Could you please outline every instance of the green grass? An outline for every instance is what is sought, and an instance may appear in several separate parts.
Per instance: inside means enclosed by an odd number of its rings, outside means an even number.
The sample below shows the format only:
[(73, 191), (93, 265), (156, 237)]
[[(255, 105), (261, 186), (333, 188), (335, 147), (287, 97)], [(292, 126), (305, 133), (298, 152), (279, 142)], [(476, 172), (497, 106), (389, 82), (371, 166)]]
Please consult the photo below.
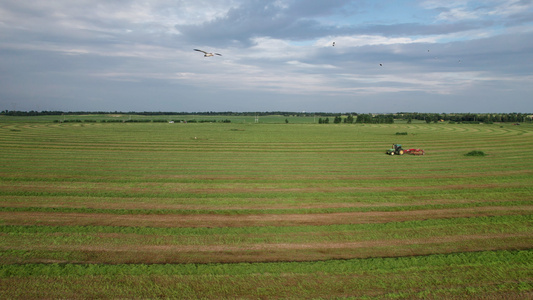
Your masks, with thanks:
[(141, 209), (115, 209), (95, 208), (51, 207), (0, 207), (0, 212), (33, 212), (66, 213), (103, 214), (124, 215), (194, 215), (205, 214), (228, 215), (245, 215), (256, 214), (260, 215), (277, 214), (281, 215), (286, 214), (308, 214), (331, 213), (370, 212), (384, 212), (415, 211), (441, 209), (483, 207), (509, 207), (529, 205), (531, 201), (510, 201), (498, 202), (484, 202), (458, 203), (423, 205), (373, 206), (341, 207), (321, 208), (301, 208), (279, 209), (268, 209), (263, 208), (249, 209), (238, 208), (236, 209)]
[[(230, 123), (101, 123), (102, 119), (129, 119), (129, 115), (70, 116), (66, 118), (98, 121), (79, 123), (54, 123), (54, 116), (28, 118), (0, 117), (0, 298), (149, 298), (164, 297), (189, 298), (329, 298), (340, 297), (369, 298), (530, 298), (533, 292), (531, 270), (531, 228), (533, 205), (533, 126), (454, 124), (314, 124), (310, 118), (289, 117), (289, 125), (282, 116), (260, 117), (260, 124), (254, 124), (254, 117), (235, 119)], [(425, 156), (389, 156), (384, 153), (394, 143), (425, 150)], [(483, 159), (464, 155), (473, 149), (487, 153)], [(176, 119), (208, 118), (193, 116), (171, 116)], [(150, 116), (131, 116), (140, 119), (157, 118)]]
[[(15, 237), (19, 234), (26, 234), (28, 239), (32, 239), (31, 234), (54, 234), (61, 233), (70, 234), (74, 233), (85, 234), (113, 233), (147, 235), (185, 236), (189, 235), (195, 237), (225, 234), (237, 236), (243, 234), (280, 234), (295, 233), (300, 234), (322, 232), (327, 233), (342, 232), (358, 232), (349, 236), (343, 237), (344, 240), (349, 239), (358, 240), (373, 239), (380, 235), (377, 239), (382, 239), (386, 237), (400, 237), (403, 233), (405, 238), (414, 237), (424, 237), (437, 236), (438, 228), (443, 228), (442, 234), (473, 234), (483, 232), (500, 232), (510, 231), (515, 233), (528, 231), (533, 221), (532, 215), (516, 215), (508, 216), (442, 219), (437, 219), (403, 222), (396, 222), (381, 224), (343, 224), (323, 226), (301, 226), (279, 227), (275, 226), (263, 227), (243, 227), (233, 228), (229, 227), (213, 228), (169, 228), (135, 227), (84, 226), (0, 226), (0, 233)], [(313, 238), (333, 239), (329, 236), (316, 236)], [(416, 230), (418, 232), (405, 232), (406, 228)], [(310, 240), (306, 237), (295, 237), (295, 239)], [(426, 231), (430, 227), (433, 231)], [(7, 240), (1, 243), (8, 244)]]
[[(217, 298), (314, 297), (349, 297), (378, 299), (405, 298), (500, 297), (522, 298), (530, 295), (533, 288), (531, 280), (524, 279), (530, 276), (532, 251), (492, 251), (488, 252), (466, 253), (413, 257), (293, 263), (223, 264), (147, 265), (65, 265), (61, 264), (35, 265), (12, 265), (0, 267), (1, 284), (0, 295), (9, 298), (49, 296), (58, 297), (77, 298), (81, 295), (102, 298), (140, 297)], [(15, 284), (25, 289), (15, 289)]]
[(486, 155), (483, 151), (473, 150), (475, 151), (471, 151), (464, 155), (467, 156), (484, 156)]
[[(69, 247), (76, 246), (85, 247), (100, 246), (111, 249), (117, 245), (201, 245), (250, 245), (264, 243), (270, 244), (329, 243), (401, 240), (424, 239), (450, 237), (463, 235), (468, 236), (488, 234), (527, 234), (530, 230), (533, 221), (532, 214), (523, 216), (510, 216), (438, 219), (419, 221), (397, 222), (381, 224), (345, 224), (322, 226), (294, 226), (284, 227), (270, 226), (266, 227), (176, 228), (126, 227), (92, 226), (1, 226), (0, 231), (3, 235), (3, 239), (0, 243), (0, 247), (7, 249), (20, 245), (21, 248), (33, 248), (45, 248), (51, 244), (57, 247)], [(500, 241), (495, 238), (492, 244), (497, 245)]]
[(43, 276), (69, 277), (74, 276), (120, 275), (179, 275), (183, 276), (192, 275), (248, 275), (266, 273), (277, 275), (286, 273), (303, 274), (323, 273), (328, 274), (341, 274), (346, 273), (379, 271), (384, 272), (392, 272), (398, 269), (427, 269), (437, 267), (448, 267), (452, 265), (481, 265), (486, 266), (506, 264), (512, 265), (523, 264), (530, 267), (533, 261), (533, 252), (529, 250), (522, 251), (490, 251), (431, 255), (427, 256), (392, 258), (357, 259), (349, 260), (336, 260), (309, 262), (245, 263), (231, 264), (181, 264), (165, 265), (157, 264), (149, 265), (143, 264), (133, 265), (129, 264), (109, 265), (79, 264), (75, 265), (69, 264), (44, 264), (6, 265), (0, 266), (0, 278)]

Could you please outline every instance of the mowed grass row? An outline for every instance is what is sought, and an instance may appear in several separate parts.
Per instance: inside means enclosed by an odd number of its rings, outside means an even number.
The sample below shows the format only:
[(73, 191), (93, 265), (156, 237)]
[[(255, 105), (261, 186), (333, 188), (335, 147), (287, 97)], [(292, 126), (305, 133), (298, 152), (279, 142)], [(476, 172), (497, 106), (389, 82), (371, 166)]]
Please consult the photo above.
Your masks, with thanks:
[(50, 298), (157, 298), (164, 297), (189, 299), (254, 298), (340, 298), (348, 297), (368, 299), (449, 299), (453, 298), (500, 299), (526, 299), (531, 297), (531, 263), (533, 259), (531, 251), (484, 251), (486, 252), (463, 253), (417, 257), (362, 259), (303, 262), (214, 264), (196, 264), (152, 265), (138, 264), (116, 265), (50, 264), (6, 265), (0, 266), (0, 298), (41, 298), (45, 295)]
[[(397, 124), (385, 125), (252, 124), (82, 123), (14, 123), (0, 124), (0, 260), (3, 269), (0, 282), (9, 297), (27, 297), (38, 291), (30, 287), (44, 277), (71, 294), (156, 297), (166, 295), (195, 298), (291, 296), (304, 289), (310, 291), (308, 297), (352, 296), (397, 297), (443, 297), (469, 294), (480, 296), (526, 296), (532, 294), (530, 264), (524, 257), (530, 254), (533, 242), (531, 234), (533, 178), (532, 128), (528, 125)], [(279, 262), (293, 262), (293, 271), (313, 261), (360, 258), (360, 262), (374, 264), (383, 256), (405, 262), (405, 268), (359, 272), (348, 263), (341, 273), (326, 273), (320, 269), (303, 274), (290, 271), (268, 273), (267, 269)], [(145, 270), (145, 264), (162, 264), (161, 269), (174, 270), (175, 263), (194, 268), (206, 266), (207, 274), (153, 273), (139, 275), (120, 267), (124, 262)], [(87, 268), (109, 268), (106, 274), (56, 275), (52, 263), (67, 267), (88, 263)], [(401, 143), (406, 148), (424, 148), (426, 156), (386, 156), (385, 151), (394, 143)], [(450, 259), (446, 267), (420, 267), (408, 259), (427, 255)], [(227, 267), (236, 263), (248, 262), (249, 271), (264, 265), (257, 273), (217, 274), (218, 269)], [(476, 255), (512, 255), (513, 268), (501, 263), (477, 263)], [(455, 253), (469, 253), (463, 262), (451, 266)], [(473, 150), (485, 151), (486, 157), (468, 157), (463, 154)], [(54, 297), (55, 289), (44, 287), (45, 294)], [(44, 273), (23, 273), (42, 268)], [(100, 294), (89, 291), (97, 288), (104, 292)], [(196, 263), (220, 263), (214, 265), (200, 265)]]
[(192, 228), (119, 227), (101, 226), (0, 226), (0, 232), (3, 236), (0, 246), (3, 250), (2, 261), (6, 263), (49, 262), (90, 263), (197, 263), (232, 262), (300, 261), (378, 257), (391, 257), (407, 255), (423, 255), (437, 253), (509, 249), (528, 249), (533, 242), (530, 232), (532, 215), (519, 216), (504, 216), (437, 219), (369, 224), (339, 224), (304, 226), (291, 226)]
[[(398, 138), (393, 133), (400, 125), (385, 127), (364, 126), (250, 125), (239, 131), (231, 131), (235, 125), (219, 124), (180, 124), (172, 128), (166, 124), (99, 124), (86, 128), (68, 124), (25, 129), (4, 137), (2, 153), (9, 163), (4, 165), (6, 172), (0, 171), (4, 180), (27, 180), (31, 186), (36, 181), (66, 181), (73, 191), (93, 193), (95, 188), (102, 191), (148, 191), (156, 194), (192, 191), (199, 192), (220, 190), (220, 186), (235, 193), (247, 188), (259, 191), (270, 188), (289, 192), (293, 189), (391, 186), (389, 187), (452, 185), (457, 183), (466, 185), (472, 182), (482, 187), (507, 180), (519, 184), (531, 177), (531, 169), (523, 166), (530, 156), (528, 138), (521, 136), (523, 129), (497, 137), (498, 141), (486, 141), (488, 134), (469, 131), (459, 134), (439, 124), (433, 125), (442, 128), (440, 134), (433, 135), (434, 128), (421, 126), (412, 136)], [(401, 142), (408, 147), (424, 148), (429, 155), (425, 157), (402, 157), (402, 161), (382, 154), (389, 147), (390, 141)], [(480, 169), (479, 160), (463, 157), (462, 154), (474, 149), (484, 149), (489, 155)], [(123, 186), (98, 186), (89, 191), (83, 184), (97, 181), (112, 184), (118, 180)], [(20, 143), (29, 140), (24, 131), (37, 131), (33, 141), (25, 149)], [(12, 186), (19, 194), (30, 188)], [(440, 145), (435, 145), (435, 140), (441, 139)], [(282, 142), (290, 138), (292, 142)]]
[[(530, 200), (532, 171), (530, 149), (533, 144), (529, 127), (523, 126), (433, 124), (357, 125), (171, 124), (69, 124), (13, 123), (0, 127), (8, 134), (2, 135), (2, 156), (5, 161), (0, 167), (0, 195), (4, 201), (4, 212), (14, 208), (18, 211), (44, 211), (48, 208), (66, 212), (108, 212), (101, 209), (120, 208), (116, 213), (166, 213), (191, 214), (214, 213), (247, 214), (258, 209), (262, 213), (312, 213), (364, 211), (361, 206), (382, 206), (384, 211), (397, 210), (399, 205), (405, 210), (491, 206), (522, 206)], [(427, 156), (391, 157), (383, 154), (392, 141), (427, 149)], [(464, 157), (467, 150), (484, 149), (489, 156), (482, 158)], [(459, 142), (462, 147), (448, 146), (435, 147), (435, 143), (454, 144)], [(396, 131), (412, 132), (407, 136), (395, 136)], [(26, 149), (18, 143), (34, 140)]]

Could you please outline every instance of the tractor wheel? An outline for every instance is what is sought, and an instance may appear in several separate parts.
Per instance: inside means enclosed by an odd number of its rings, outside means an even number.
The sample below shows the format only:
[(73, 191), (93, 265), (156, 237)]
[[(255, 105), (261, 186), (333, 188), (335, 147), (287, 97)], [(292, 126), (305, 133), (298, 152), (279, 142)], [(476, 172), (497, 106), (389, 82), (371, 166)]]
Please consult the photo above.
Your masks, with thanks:
[(398, 154), (401, 155), (405, 154), (404, 153), (404, 151), (403, 150), (399, 150)]
[(394, 152), (391, 152), (390, 155), (394, 155)]

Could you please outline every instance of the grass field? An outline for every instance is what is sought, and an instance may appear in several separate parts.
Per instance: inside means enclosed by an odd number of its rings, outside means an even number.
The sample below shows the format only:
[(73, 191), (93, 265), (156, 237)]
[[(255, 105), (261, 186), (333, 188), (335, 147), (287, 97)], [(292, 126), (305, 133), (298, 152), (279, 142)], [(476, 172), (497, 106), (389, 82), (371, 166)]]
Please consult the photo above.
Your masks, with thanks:
[[(533, 297), (533, 125), (479, 124), (311, 124), (313, 118), (304, 120), (267, 119), (270, 124), (235, 120), (230, 123), (54, 123), (50, 117), (1, 117), (0, 128), (0, 298), (280, 298), (526, 298)], [(424, 148), (426, 156), (385, 156), (392, 143), (401, 143), (406, 148)], [(464, 156), (472, 150), (484, 151), (484, 157)], [(83, 120), (102, 116), (81, 116)]]

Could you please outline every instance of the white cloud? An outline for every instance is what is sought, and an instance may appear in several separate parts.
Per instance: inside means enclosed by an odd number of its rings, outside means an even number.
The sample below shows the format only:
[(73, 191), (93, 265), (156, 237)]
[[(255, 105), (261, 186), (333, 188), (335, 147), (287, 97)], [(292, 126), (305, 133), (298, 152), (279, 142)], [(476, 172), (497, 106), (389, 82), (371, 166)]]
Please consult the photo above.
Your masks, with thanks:
[(334, 66), (329, 64), (316, 64), (304, 63), (297, 60), (290, 60), (292, 61), (288, 61), (287, 64), (295, 66), (300, 68), (315, 69), (313, 68), (326, 69), (334, 69), (338, 68)]
[(529, 11), (533, 8), (533, 2), (529, 1), (513, 0), (509, 0), (505, 1), (501, 1), (501, 3), (489, 11), (488, 14), (491, 15), (505, 16), (506, 17), (523, 13)]
[(458, 1), (425, 0), (419, 4), (426, 9), (437, 9), (443, 11), (437, 16), (437, 20), (450, 22), (470, 20), (482, 20), (497, 16), (498, 17), (508, 17), (514, 15), (523, 13), (533, 8), (533, 3), (530, 1), (514, 0), (510, 0)]
[(318, 39), (317, 44), (322, 44), (330, 43), (327, 41), (336, 41), (336, 49), (350, 47), (357, 47), (379, 45), (411, 44), (412, 43), (431, 43), (436, 41), (436, 37), (388, 37), (377, 35), (355, 35), (351, 36), (341, 36), (330, 38)]
[(449, 10), (445, 12), (440, 13), (437, 18), (437, 20), (444, 21), (459, 21), (479, 19), (482, 17), (479, 13), (479, 12), (468, 10), (468, 9), (464, 7), (459, 7), (461, 8), (452, 8)]

